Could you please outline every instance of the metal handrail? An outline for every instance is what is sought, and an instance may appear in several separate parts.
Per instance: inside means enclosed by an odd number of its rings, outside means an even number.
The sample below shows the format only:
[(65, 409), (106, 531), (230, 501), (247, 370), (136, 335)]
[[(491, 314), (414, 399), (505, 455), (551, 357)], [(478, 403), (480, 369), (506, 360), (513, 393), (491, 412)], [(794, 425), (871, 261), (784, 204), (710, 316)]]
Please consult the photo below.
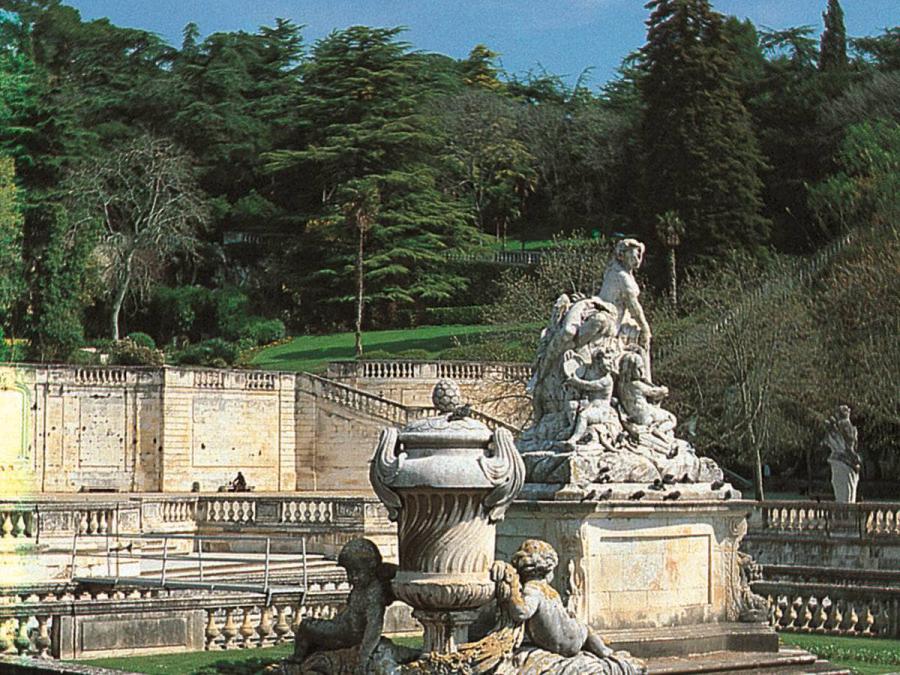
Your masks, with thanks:
[[(102, 536), (106, 539), (107, 577), (75, 577), (79, 533), (75, 530), (73, 538), (70, 578), (71, 582), (90, 583), (110, 583), (114, 586), (124, 583), (154, 588), (173, 589), (228, 590), (264, 594), (269, 602), (274, 589), (270, 583), (271, 553), (272, 540), (296, 542), (297, 537), (269, 537), (249, 535), (208, 535), (172, 534), (157, 535), (150, 533), (140, 533), (126, 536), (130, 539), (163, 539), (163, 555), (134, 553), (130, 545), (121, 545), (117, 531), (116, 536), (116, 546), (111, 546), (109, 533), (80, 535), (90, 537)], [(202, 547), (204, 541), (254, 541), (265, 542), (264, 572), (262, 588), (257, 584), (226, 584), (204, 581), (204, 573)], [(197, 542), (198, 581), (166, 579), (169, 559), (169, 539), (178, 540), (188, 540)], [(143, 577), (120, 577), (120, 562), (123, 557), (127, 559), (144, 560), (162, 560), (159, 579)], [(305, 596), (308, 590), (308, 561), (305, 537), (300, 537), (303, 586), (299, 590)], [(212, 559), (216, 562), (247, 562), (246, 557), (217, 556)], [(109, 574), (111, 562), (109, 554), (115, 551), (116, 575)], [(278, 591), (296, 591), (298, 587), (278, 585)]]

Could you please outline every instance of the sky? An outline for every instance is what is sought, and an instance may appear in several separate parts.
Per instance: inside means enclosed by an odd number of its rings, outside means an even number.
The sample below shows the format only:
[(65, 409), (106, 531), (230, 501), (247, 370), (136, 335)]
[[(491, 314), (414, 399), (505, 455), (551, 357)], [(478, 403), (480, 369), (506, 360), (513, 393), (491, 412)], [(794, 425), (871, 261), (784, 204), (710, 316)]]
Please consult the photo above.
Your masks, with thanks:
[[(132, 0), (64, 0), (79, 10), (85, 20), (107, 17), (116, 25), (138, 28), (157, 33), (173, 45), (180, 45), (183, 26), (192, 21), (198, 24), (203, 36), (214, 32), (241, 30), (255, 32), (260, 25), (273, 25), (275, 17), (287, 18), (305, 27), (302, 34), (308, 45), (336, 30), (355, 25), (384, 27), (403, 26), (409, 28), (402, 38), (418, 50), (440, 53), (463, 59), (475, 44), (484, 44), (501, 55), (502, 66), (510, 74), (523, 75), (530, 71), (560, 75), (570, 84), (587, 69), (590, 83), (597, 87), (613, 77), (624, 56), (643, 45), (648, 14), (643, 0)], [(802, 25), (812, 25), (818, 34), (827, 0), (712, 0), (716, 11), (750, 19), (755, 25), (778, 29)], [(900, 23), (900, 0), (842, 0), (848, 36), (873, 35)]]

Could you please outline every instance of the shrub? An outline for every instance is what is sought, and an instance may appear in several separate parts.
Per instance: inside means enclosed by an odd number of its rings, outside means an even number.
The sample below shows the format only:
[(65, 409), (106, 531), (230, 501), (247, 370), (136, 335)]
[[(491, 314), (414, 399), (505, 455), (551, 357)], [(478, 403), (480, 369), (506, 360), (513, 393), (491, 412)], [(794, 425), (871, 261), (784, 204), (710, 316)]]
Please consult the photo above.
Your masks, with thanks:
[(239, 341), (245, 341), (252, 342), (249, 347), (268, 344), (280, 340), (285, 337), (285, 327), (283, 322), (278, 319), (266, 319), (258, 317), (249, 317), (246, 321), (239, 329), (237, 337)]
[(215, 311), (215, 334), (229, 340), (236, 340), (243, 336), (240, 331), (249, 322), (248, 310), (249, 300), (246, 294), (236, 288), (224, 288), (213, 291), (213, 300)]
[(391, 353), (381, 349), (377, 349), (375, 350), (365, 350), (363, 356), (363, 360), (389, 360), (395, 358), (395, 355)]
[(163, 352), (139, 343), (129, 338), (117, 342), (113, 347), (110, 354), (110, 365), (117, 365), (142, 366), (161, 366), (164, 362)]
[(137, 345), (150, 349), (156, 350), (157, 346), (155, 341), (151, 336), (146, 333), (140, 332), (132, 332), (127, 335), (127, 339), (129, 339)]
[(223, 368), (234, 364), (240, 354), (240, 349), (238, 345), (220, 338), (214, 338), (196, 344), (190, 345), (175, 355), (175, 362), (182, 365), (194, 365)]

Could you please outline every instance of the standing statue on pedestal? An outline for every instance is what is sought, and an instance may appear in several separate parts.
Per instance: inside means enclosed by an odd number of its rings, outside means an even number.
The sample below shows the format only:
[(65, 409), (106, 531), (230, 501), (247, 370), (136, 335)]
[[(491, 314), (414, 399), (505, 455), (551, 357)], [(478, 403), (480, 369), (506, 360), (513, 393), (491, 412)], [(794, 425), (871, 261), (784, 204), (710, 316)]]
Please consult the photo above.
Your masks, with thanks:
[(826, 424), (828, 430), (822, 444), (830, 451), (828, 459), (831, 469), (831, 479), (836, 502), (843, 503), (856, 503), (857, 489), (862, 460), (857, 451), (858, 432), (850, 419), (850, 408), (845, 405), (840, 405), (835, 414), (829, 417)]
[(617, 336), (624, 345), (637, 345), (644, 359), (647, 380), (650, 380), (650, 353), (651, 331), (639, 300), (640, 290), (633, 273), (641, 266), (646, 245), (634, 239), (623, 239), (615, 245), (613, 256), (605, 271), (601, 288), (598, 294), (599, 298), (615, 307)]
[(644, 245), (632, 238), (617, 242), (597, 296), (559, 295), (541, 337), (529, 387), (532, 396), (533, 412), (531, 425), (524, 430), (517, 444), (525, 462), (528, 483), (584, 485), (598, 482), (647, 484), (662, 492), (663, 486), (678, 483), (707, 483), (722, 486), (723, 472), (712, 460), (698, 457), (690, 443), (675, 436), (677, 418), (661, 405), (669, 390), (652, 382), (650, 371), (650, 328), (639, 299), (640, 291), (634, 276), (643, 259)]

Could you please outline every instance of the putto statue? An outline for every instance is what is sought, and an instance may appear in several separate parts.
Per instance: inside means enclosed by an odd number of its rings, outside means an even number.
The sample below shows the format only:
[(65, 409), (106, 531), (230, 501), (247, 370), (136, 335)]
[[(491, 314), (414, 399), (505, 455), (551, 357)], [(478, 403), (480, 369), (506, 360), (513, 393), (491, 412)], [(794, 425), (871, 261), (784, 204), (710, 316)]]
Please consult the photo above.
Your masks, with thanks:
[(282, 670), (288, 675), (328, 675), (336, 673), (368, 673), (374, 670), (373, 666), (379, 662), (399, 663), (414, 658), (418, 653), (395, 644), (382, 636), (386, 607), (395, 600), (390, 583), (396, 572), (396, 565), (383, 563), (379, 549), (370, 539), (353, 539), (342, 548), (337, 563), (346, 570), (351, 589), (346, 606), (332, 619), (303, 619), (297, 628), (293, 654)]
[(567, 610), (556, 590), (550, 585), (558, 562), (558, 555), (551, 545), (544, 541), (531, 539), (523, 542), (512, 558), (511, 564), (499, 561), (493, 564), (492, 575), (497, 585), (496, 595), (498, 608), (515, 625), (525, 625), (525, 643), (513, 654), (510, 672), (539, 673), (546, 675), (573, 673), (604, 675), (631, 675), (645, 672), (644, 667), (624, 652), (616, 653), (605, 644), (601, 637)]
[(836, 501), (842, 503), (855, 503), (860, 470), (862, 465), (862, 457), (857, 453), (858, 432), (850, 419), (850, 408), (845, 405), (840, 405), (835, 414), (829, 417), (826, 424), (827, 429), (823, 444), (830, 452), (828, 459), (831, 469), (831, 479)]
[(640, 291), (634, 276), (643, 259), (644, 245), (632, 238), (617, 242), (599, 293), (590, 297), (563, 294), (557, 299), (541, 337), (529, 387), (532, 396), (533, 424), (524, 430), (518, 443), (531, 483), (587, 484), (596, 482), (668, 484), (679, 483), (720, 483), (724, 475), (714, 461), (699, 457), (689, 443), (675, 437), (677, 418), (661, 406), (669, 390), (652, 382), (650, 372), (650, 328), (639, 300)]

